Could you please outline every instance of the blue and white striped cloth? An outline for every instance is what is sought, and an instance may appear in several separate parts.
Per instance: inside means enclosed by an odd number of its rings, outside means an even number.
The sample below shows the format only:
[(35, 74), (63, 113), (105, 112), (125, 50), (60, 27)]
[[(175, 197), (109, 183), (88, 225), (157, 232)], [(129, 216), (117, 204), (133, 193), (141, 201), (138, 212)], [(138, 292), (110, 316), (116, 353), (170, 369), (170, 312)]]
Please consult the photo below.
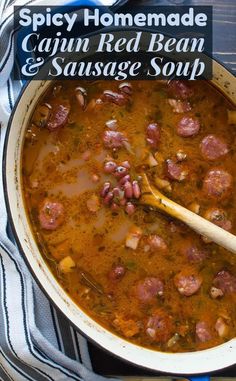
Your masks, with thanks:
[[(106, 379), (94, 373), (89, 354), (87, 342), (49, 302), (32, 278), (12, 239), (8, 224), (7, 214), (5, 207), (1, 172), (0, 177), (0, 380), (7, 381), (69, 381), (73, 380), (98, 381)], [(27, 0), (0, 0), (0, 115), (1, 133), (0, 160), (2, 155), (4, 140), (8, 118), (22, 87), (22, 82), (11, 80), (11, 73), (14, 57), (12, 48), (13, 34), (13, 5), (36, 5), (44, 3), (48, 5), (56, 5), (65, 4), (65, 0)], [(115, 1), (104, 0), (99, 2), (111, 6)], [(124, 3), (119, 1), (115, 3)]]

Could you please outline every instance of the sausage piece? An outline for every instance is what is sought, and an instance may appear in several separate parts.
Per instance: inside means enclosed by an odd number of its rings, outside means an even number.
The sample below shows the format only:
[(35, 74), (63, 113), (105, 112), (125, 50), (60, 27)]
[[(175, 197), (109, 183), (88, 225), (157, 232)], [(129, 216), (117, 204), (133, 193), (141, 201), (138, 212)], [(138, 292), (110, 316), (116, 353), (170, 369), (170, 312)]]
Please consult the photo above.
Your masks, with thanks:
[(153, 277), (146, 277), (145, 279), (139, 282), (136, 286), (136, 295), (139, 300), (144, 303), (150, 302), (154, 298), (158, 295), (161, 296), (163, 295), (164, 287), (163, 283), (159, 278)]
[(181, 249), (181, 254), (185, 256), (191, 263), (197, 263), (201, 262), (206, 258), (207, 254), (205, 250), (199, 248), (195, 245), (190, 242), (187, 242)]
[(129, 98), (122, 93), (112, 92), (114, 91), (109, 90), (105, 90), (103, 93), (101, 98), (104, 102), (113, 103), (119, 106), (123, 106), (124, 105), (128, 102), (129, 102)]
[(200, 123), (198, 119), (196, 118), (186, 116), (182, 118), (177, 125), (177, 134), (182, 137), (192, 137), (198, 134), (198, 133), (200, 129)]
[(188, 172), (183, 166), (183, 165), (179, 163), (175, 163), (173, 160), (169, 159), (167, 161), (166, 159), (167, 173), (169, 178), (180, 182), (186, 179)]
[(201, 321), (196, 324), (196, 336), (199, 341), (204, 343), (210, 340), (211, 340), (212, 336), (209, 329), (208, 325), (205, 321)]
[(39, 221), (42, 228), (46, 230), (54, 230), (58, 228), (64, 221), (64, 207), (61, 202), (50, 201), (49, 199), (45, 199), (39, 209)]
[(236, 277), (227, 271), (225, 270), (221, 270), (223, 271), (218, 272), (216, 276), (213, 281), (213, 286), (214, 286), (218, 289), (219, 289), (225, 294), (235, 293), (236, 291)]
[(175, 275), (174, 279), (174, 283), (180, 294), (186, 296), (190, 296), (194, 294), (200, 289), (202, 282), (202, 277), (195, 271), (197, 270), (192, 269), (188, 268), (190, 269), (186, 269)]
[(69, 104), (64, 105), (62, 104), (58, 104), (60, 105), (53, 106), (51, 113), (46, 126), (50, 131), (54, 131), (62, 127), (67, 123), (68, 117), (70, 111), (70, 107)]
[(231, 221), (227, 219), (227, 215), (225, 211), (223, 209), (217, 208), (212, 207), (212, 208), (207, 209), (206, 213), (205, 211), (204, 218), (205, 218), (218, 226), (228, 231), (230, 231), (232, 227), (232, 225)]
[(193, 90), (184, 82), (180, 80), (171, 80), (168, 85), (170, 91), (176, 98), (180, 98), (185, 100), (190, 98), (193, 94)]
[(127, 140), (123, 134), (117, 131), (105, 131), (103, 137), (103, 141), (106, 148), (119, 148), (123, 146), (123, 142)]
[(204, 179), (203, 186), (203, 190), (209, 197), (214, 198), (220, 200), (225, 198), (229, 195), (232, 188), (232, 177), (226, 170), (218, 168), (212, 168), (214, 169), (209, 170), (206, 175)]
[(212, 161), (216, 160), (226, 155), (229, 151), (226, 143), (221, 139), (214, 135), (207, 135), (202, 141), (200, 145), (200, 147), (201, 153), (204, 159)]
[(173, 331), (173, 326), (171, 317), (163, 310), (162, 309), (158, 309), (148, 318), (146, 326), (146, 334), (153, 340), (159, 342), (164, 343), (168, 341), (172, 335)]

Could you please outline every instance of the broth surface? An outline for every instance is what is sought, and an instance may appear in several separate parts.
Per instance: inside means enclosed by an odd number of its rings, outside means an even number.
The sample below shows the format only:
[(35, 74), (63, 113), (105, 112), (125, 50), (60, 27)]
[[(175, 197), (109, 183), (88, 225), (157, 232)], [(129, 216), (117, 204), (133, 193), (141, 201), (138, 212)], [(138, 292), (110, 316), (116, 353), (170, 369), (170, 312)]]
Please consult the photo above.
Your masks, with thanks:
[(25, 202), (31, 225), (40, 249), (52, 271), (62, 286), (79, 306), (104, 327), (137, 344), (158, 350), (172, 352), (194, 351), (216, 346), (236, 336), (236, 256), (197, 234), (181, 223), (150, 208), (142, 205), (139, 201), (142, 190), (141, 170), (145, 170), (152, 182), (167, 196), (236, 235), (235, 191), (236, 159), (236, 126), (228, 124), (227, 110), (234, 110), (233, 105), (205, 81), (190, 83), (174, 81), (168, 84), (163, 81), (137, 81), (121, 84), (109, 81), (87, 82), (66, 81), (61, 83), (55, 83), (40, 100), (26, 132), (22, 159), (23, 187)]

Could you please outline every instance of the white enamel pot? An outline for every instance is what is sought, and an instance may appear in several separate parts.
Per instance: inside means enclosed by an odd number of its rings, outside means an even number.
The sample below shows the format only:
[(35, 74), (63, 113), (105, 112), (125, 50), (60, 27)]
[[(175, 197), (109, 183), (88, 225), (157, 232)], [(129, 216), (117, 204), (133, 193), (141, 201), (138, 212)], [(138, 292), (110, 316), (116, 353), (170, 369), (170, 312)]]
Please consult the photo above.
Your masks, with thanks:
[[(131, 343), (119, 337), (105, 329), (92, 319), (73, 302), (54, 277), (45, 262), (38, 248), (30, 228), (24, 206), (21, 185), (22, 181), (21, 168), (21, 157), (24, 135), (30, 117), (38, 100), (50, 83), (42, 81), (31, 81), (24, 89), (13, 111), (8, 125), (4, 151), (3, 172), (6, 202), (13, 231), (17, 243), (33, 276), (54, 304), (71, 322), (75, 327), (96, 344), (122, 359), (150, 370), (159, 371), (176, 374), (194, 374), (207, 373), (233, 365), (236, 361), (236, 338), (224, 344), (210, 349), (188, 353), (164, 353), (147, 349)], [(236, 104), (236, 78), (215, 61), (213, 67), (214, 76), (211, 82)]]

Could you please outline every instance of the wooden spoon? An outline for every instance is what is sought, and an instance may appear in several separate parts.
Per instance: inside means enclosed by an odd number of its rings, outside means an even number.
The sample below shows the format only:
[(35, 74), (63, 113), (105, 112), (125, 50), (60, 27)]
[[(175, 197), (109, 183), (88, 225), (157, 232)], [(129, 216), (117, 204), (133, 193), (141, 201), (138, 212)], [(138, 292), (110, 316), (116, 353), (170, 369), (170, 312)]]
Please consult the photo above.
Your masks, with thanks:
[(236, 236), (230, 233), (223, 229), (200, 216), (185, 208), (169, 199), (161, 193), (158, 189), (154, 187), (150, 184), (146, 174), (142, 174), (142, 195), (140, 199), (141, 203), (155, 207), (160, 210), (180, 220), (186, 224), (191, 228), (201, 235), (208, 238), (219, 245), (232, 252), (236, 254)]

